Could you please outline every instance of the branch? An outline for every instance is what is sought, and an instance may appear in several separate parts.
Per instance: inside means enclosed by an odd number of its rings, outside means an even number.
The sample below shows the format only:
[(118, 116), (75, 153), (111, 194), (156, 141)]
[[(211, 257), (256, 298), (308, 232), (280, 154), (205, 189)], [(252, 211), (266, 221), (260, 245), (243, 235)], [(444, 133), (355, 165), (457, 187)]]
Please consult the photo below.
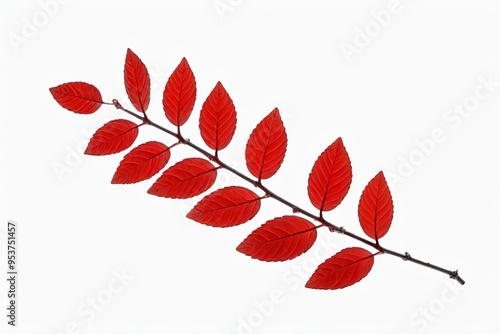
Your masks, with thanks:
[(323, 226), (328, 227), (330, 231), (340, 233), (359, 241), (378, 250), (376, 254), (385, 253), (429, 268), (446, 274), (452, 279), (456, 280), (462, 285), (466, 283), (458, 274), (458, 270), (452, 271), (411, 257), (409, 253), (402, 254), (383, 247), (376, 243), (348, 231), (342, 227), (339, 227), (327, 221), (321, 213), (317, 216), (302, 208), (286, 200), (264, 186), (260, 180), (254, 180), (245, 175), (221, 161), (215, 151), (214, 155), (203, 149), (189, 140), (183, 137), (178, 129), (177, 133), (163, 127), (151, 121), (146, 115), (142, 116), (122, 107), (123, 106), (114, 98), (112, 103), (104, 103), (114, 105), (115, 107), (140, 120), (145, 124), (152, 126), (178, 139), (179, 143), (186, 145), (192, 148), (208, 158), (209, 160), (218, 164), (219, 168), (223, 168), (260, 189), (269, 197), (274, 199), (291, 208), (294, 213), (300, 213), (322, 224), (319, 227)]

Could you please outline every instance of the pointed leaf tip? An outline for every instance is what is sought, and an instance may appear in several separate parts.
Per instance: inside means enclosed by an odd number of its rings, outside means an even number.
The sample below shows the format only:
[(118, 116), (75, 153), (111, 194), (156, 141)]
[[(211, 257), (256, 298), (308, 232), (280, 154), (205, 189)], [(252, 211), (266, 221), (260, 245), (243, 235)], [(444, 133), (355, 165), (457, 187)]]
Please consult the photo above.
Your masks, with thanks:
[(111, 181), (112, 184), (128, 184), (135, 183), (149, 179), (165, 167), (170, 157), (170, 151), (168, 147), (162, 143), (154, 141), (151, 141), (140, 145), (130, 151), (123, 159), (120, 163)]
[(199, 126), (202, 137), (207, 146), (216, 151), (221, 150), (228, 146), (235, 132), (237, 119), (235, 107), (229, 95), (220, 82), (218, 82), (205, 101), (200, 112), (200, 119)]
[(332, 210), (340, 204), (345, 197), (350, 187), (352, 180), (352, 169), (350, 160), (341, 138), (339, 137), (320, 155), (314, 164), (308, 180), (308, 194), (312, 204), (320, 211), (328, 211)]
[(317, 289), (341, 289), (355, 284), (368, 275), (373, 266), (375, 256), (363, 248), (353, 247), (344, 249), (322, 263), (318, 267), (306, 284), (306, 288)]
[(316, 226), (307, 220), (300, 217), (290, 215), (277, 218), (268, 221), (251, 233), (237, 248), (238, 251), (255, 259), (272, 262), (289, 260), (299, 256), (311, 248), (315, 241), (317, 235)]
[(92, 137), (84, 153), (88, 155), (107, 155), (120, 152), (130, 147), (138, 136), (138, 125), (130, 121), (122, 119), (114, 120), (107, 123), (97, 130)]
[(139, 111), (145, 113), (149, 106), (150, 100), (150, 78), (146, 67), (140, 58), (129, 48), (127, 51), (124, 69), (124, 79), (126, 91), (129, 98), (134, 107)]
[(196, 83), (194, 75), (185, 57), (184, 57), (169, 78), (166, 84), (163, 94), (163, 107), (167, 118), (174, 126), (182, 126), (189, 118), (193, 110), (196, 98)]
[(100, 91), (93, 85), (83, 82), (68, 82), (55, 87), (50, 88), (49, 90), (54, 99), (64, 108), (73, 112), (80, 114), (91, 114), (98, 110), (102, 104), (102, 97)]
[(258, 124), (251, 134), (246, 147), (245, 155), (247, 167), (251, 174), (260, 180), (269, 178), (277, 172), (283, 161), (286, 153), (287, 143), (287, 137), (284, 125), (280, 116), (279, 110), (276, 108)]
[(218, 190), (204, 197), (187, 215), (187, 217), (200, 223), (214, 227), (230, 227), (242, 224), (250, 220), (256, 215), (260, 208), (260, 197), (251, 191), (245, 188), (237, 186), (230, 186)]
[(149, 194), (169, 198), (188, 198), (199, 195), (209, 189), (215, 182), (217, 175), (217, 169), (207, 160), (199, 158), (187, 158), (177, 163), (165, 171), (159, 179), (152, 185), (148, 191)]
[(363, 191), (358, 206), (358, 215), (361, 226), (364, 232), (371, 238), (378, 241), (381, 238), (387, 233), (392, 223), (394, 208), (391, 193), (384, 175), (381, 170), (368, 184)]

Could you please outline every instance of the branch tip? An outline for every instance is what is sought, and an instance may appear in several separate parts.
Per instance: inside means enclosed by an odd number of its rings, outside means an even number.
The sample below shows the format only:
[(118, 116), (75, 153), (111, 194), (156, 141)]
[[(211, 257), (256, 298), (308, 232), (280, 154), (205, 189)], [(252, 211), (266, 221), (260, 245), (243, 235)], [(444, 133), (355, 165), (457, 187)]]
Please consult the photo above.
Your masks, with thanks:
[(450, 275), (450, 278), (453, 279), (457, 280), (462, 286), (463, 284), (464, 286), (465, 282), (458, 274), (458, 270), (453, 271)]
[(124, 110), (123, 109), (123, 107), (122, 106), (117, 99), (113, 99), (112, 102), (116, 109)]

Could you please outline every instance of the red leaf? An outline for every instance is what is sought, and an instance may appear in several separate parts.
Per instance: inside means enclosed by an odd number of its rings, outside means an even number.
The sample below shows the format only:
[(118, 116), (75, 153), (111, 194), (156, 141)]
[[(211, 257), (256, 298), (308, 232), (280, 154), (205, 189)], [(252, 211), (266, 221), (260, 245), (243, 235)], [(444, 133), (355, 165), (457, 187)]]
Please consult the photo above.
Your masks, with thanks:
[(253, 131), (247, 143), (246, 150), (246, 164), (251, 174), (259, 179), (267, 179), (274, 175), (280, 167), (284, 159), (287, 145), (287, 137), (284, 126), (277, 107), (272, 112), (261, 121)]
[(256, 259), (264, 261), (283, 261), (292, 259), (302, 254), (312, 247), (316, 239), (317, 234), (315, 225), (305, 219), (295, 216), (284, 216), (268, 221), (264, 224), (255, 230), (237, 247), (237, 251)]
[(127, 184), (139, 182), (150, 178), (164, 168), (170, 157), (170, 151), (168, 147), (160, 142), (152, 141), (140, 145), (129, 152), (120, 163), (112, 179), (111, 183), (116, 184)]
[(139, 57), (134, 52), (127, 48), (126, 60), (124, 69), (125, 85), (127, 94), (134, 107), (139, 111), (144, 113), (148, 108), (150, 101), (150, 78), (146, 67)]
[(88, 155), (106, 155), (120, 152), (130, 147), (138, 136), (138, 125), (130, 121), (122, 119), (118, 120), (114, 120), (107, 123), (97, 130), (92, 137), (84, 153)]
[(366, 276), (372, 268), (374, 261), (374, 255), (364, 249), (356, 247), (344, 249), (322, 263), (319, 266), (310, 278), (306, 284), (306, 288), (319, 289), (341, 289), (357, 283)]
[(393, 203), (391, 194), (385, 178), (383, 172), (379, 172), (368, 184), (362, 193), (358, 207), (358, 215), (363, 231), (370, 237), (377, 240), (385, 235), (390, 228), (393, 217)]
[(179, 162), (165, 171), (162, 175), (151, 187), (148, 191), (149, 194), (169, 198), (188, 198), (199, 195), (209, 189), (215, 182), (217, 175), (217, 170), (209, 161), (199, 158), (188, 158)]
[(165, 87), (163, 95), (163, 107), (167, 118), (173, 125), (180, 126), (186, 122), (190, 116), (194, 106), (196, 97), (196, 83), (194, 75), (186, 59), (184, 57), (178, 66), (169, 78)]
[(83, 82), (68, 82), (55, 87), (50, 88), (50, 91), (54, 99), (63, 107), (73, 112), (80, 114), (91, 114), (98, 110), (103, 102), (102, 101), (102, 97), (98, 89), (93, 85)]
[(340, 204), (348, 192), (352, 179), (352, 171), (350, 159), (346, 151), (341, 138), (338, 138), (335, 142), (328, 147), (319, 157), (316, 161), (309, 176), (308, 185), (308, 194), (311, 201), (314, 206), (321, 211), (328, 211), (333, 209)]
[(204, 103), (200, 115), (200, 121), (199, 125), (202, 138), (209, 147), (217, 151), (221, 150), (227, 146), (233, 137), (236, 127), (236, 113), (234, 105), (226, 90), (220, 82), (218, 82)]
[(260, 198), (253, 192), (245, 188), (237, 186), (232, 186), (220, 189), (204, 197), (187, 215), (187, 217), (203, 224), (215, 227), (230, 227), (242, 224), (253, 218), (260, 209)]

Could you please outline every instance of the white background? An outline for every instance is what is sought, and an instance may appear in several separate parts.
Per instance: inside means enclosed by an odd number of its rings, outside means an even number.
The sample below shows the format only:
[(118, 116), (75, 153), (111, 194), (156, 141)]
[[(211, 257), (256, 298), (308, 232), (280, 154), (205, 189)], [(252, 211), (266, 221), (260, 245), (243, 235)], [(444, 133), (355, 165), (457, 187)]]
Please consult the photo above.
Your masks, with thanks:
[[(18, 326), (7, 333), (291, 333), (498, 333), (499, 293), (499, 130), (500, 86), (461, 122), (445, 118), (450, 108), (472, 98), (483, 77), (500, 81), (500, 5), (495, 1), (401, 0), (398, 13), (348, 61), (341, 49), (342, 42), (353, 45), (357, 33), (376, 22), (372, 13), (388, 8), (388, 1), (300, 1), (228, 0), (112, 2), (72, 0), (59, 4), (48, 17), (39, 1), (25, 0), (1, 4), (1, 200), (0, 209), (2, 262), (6, 262), (5, 230), (9, 218), (19, 224)], [(380, 170), (395, 175), (410, 158), (417, 162), (401, 181), (390, 184), (395, 206), (394, 224), (381, 245), (454, 270), (458, 268), (467, 285), (460, 289), (443, 274), (386, 255), (377, 257), (372, 271), (362, 282), (341, 291), (307, 290), (296, 270), (310, 274), (319, 263), (344, 247), (363, 245), (343, 236), (320, 230), (317, 247), (297, 259), (283, 263), (264, 263), (250, 259), (234, 249), (245, 236), (268, 219), (290, 213), (290, 209), (266, 199), (259, 214), (250, 223), (231, 229), (213, 229), (186, 219), (185, 214), (197, 201), (160, 199), (145, 192), (156, 178), (132, 186), (110, 185), (110, 180), (124, 153), (103, 157), (84, 156), (79, 153), (92, 133), (105, 121), (124, 116), (107, 105), (91, 116), (76, 115), (58, 106), (47, 89), (68, 81), (84, 81), (97, 85), (107, 102), (116, 97), (128, 108), (123, 82), (123, 63), (129, 46), (146, 63), (153, 81), (150, 118), (168, 127), (160, 102), (164, 84), (183, 56), (187, 58), (197, 78), (198, 96), (194, 112), (183, 132), (194, 142), (203, 145), (197, 126), (200, 107), (218, 79), (225, 85), (238, 111), (237, 132), (230, 146), (220, 156), (246, 173), (243, 148), (252, 128), (276, 106), (285, 120), (289, 139), (287, 156), (281, 169), (267, 184), (273, 191), (312, 211), (306, 190), (308, 174), (318, 155), (338, 137), (342, 137), (352, 160), (354, 179), (348, 196), (327, 218), (353, 232), (363, 234), (357, 220), (357, 204), (363, 187)], [(424, 156), (416, 142), (428, 140), (435, 129), (442, 129), (446, 138)], [(106, 289), (120, 270), (133, 277), (119, 293), (111, 294)], [(93, 319), (76, 309), (90, 310), (88, 299), (111, 297)], [(152, 139), (173, 143), (172, 139), (153, 129), (142, 128), (137, 144)], [(175, 147), (170, 164), (194, 154), (188, 147)], [(255, 306), (275, 294), (282, 297), (264, 312)], [(217, 186), (244, 184), (230, 175), (222, 173)], [(5, 328), (6, 280), (1, 281), (2, 324)], [(23, 26), (37, 22), (36, 30), (23, 37)], [(64, 165), (71, 171), (58, 176), (53, 167)], [(25, 39), (18, 46), (12, 43), (13, 36)], [(217, 11), (216, 4), (230, 6), (222, 13)]]

